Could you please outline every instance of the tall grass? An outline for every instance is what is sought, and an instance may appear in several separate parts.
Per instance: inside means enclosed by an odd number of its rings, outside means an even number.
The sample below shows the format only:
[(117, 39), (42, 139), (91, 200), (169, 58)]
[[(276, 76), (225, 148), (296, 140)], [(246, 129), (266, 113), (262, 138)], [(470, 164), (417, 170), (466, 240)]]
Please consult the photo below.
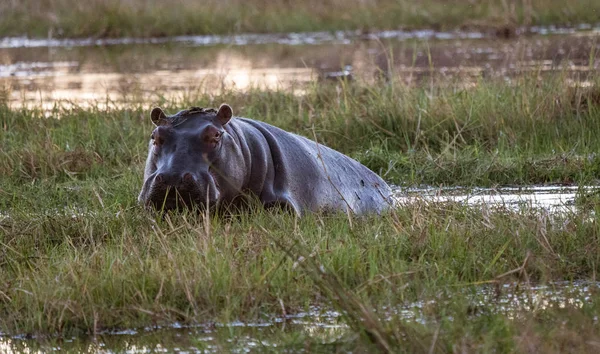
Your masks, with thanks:
[(0, 35), (60, 36), (65, 37), (95, 36), (106, 37), (133, 36), (158, 36), (250, 32), (285, 32), (357, 29), (367, 30), (378, 29), (393, 29), (401, 27), (432, 27), (440, 29), (463, 27), (504, 28), (519, 25), (534, 25), (596, 23), (600, 6), (595, 0), (583, 0), (571, 2), (552, 0), (495, 1), (491, 0), (461, 1), (430, 0), (417, 2), (402, 0), (343, 0), (327, 1), (307, 0), (291, 2), (282, 0), (269, 1), (261, 0), (244, 1), (238, 0), (219, 1), (213, 0), (199, 2), (188, 0), (167, 1), (157, 0), (97, 0), (82, 2), (74, 0), (19, 1), (10, 0), (0, 3)]
[[(181, 321), (188, 323), (212, 321), (255, 320), (265, 313), (293, 313), (315, 303), (336, 303), (357, 332), (366, 331), (366, 343), (373, 341), (383, 348), (393, 348), (404, 343), (412, 347), (424, 344), (413, 340), (434, 335), (431, 327), (421, 328), (397, 318), (388, 323), (381, 322), (382, 314), (375, 314), (372, 309), (391, 308), (419, 300), (440, 302), (425, 312), (432, 320), (454, 315), (460, 325), (469, 320), (467, 314), (470, 283), (491, 282), (594, 279), (598, 271), (600, 239), (597, 226), (584, 214), (553, 221), (544, 214), (506, 212), (490, 213), (455, 205), (436, 206), (417, 203), (384, 217), (355, 220), (351, 228), (345, 216), (310, 216), (298, 221), (291, 216), (258, 212), (252, 215), (242, 215), (229, 221), (216, 218), (204, 220), (191, 213), (157, 220), (137, 208), (114, 212), (114, 207), (71, 215), (67, 210), (34, 215), (13, 210), (11, 217), (1, 222), (4, 251), (0, 287), (0, 328), (11, 333), (96, 333), (106, 328), (125, 328)], [(449, 344), (458, 324), (445, 323), (443, 336)], [(520, 322), (501, 324), (514, 330)], [(587, 316), (591, 305), (586, 305), (581, 315)], [(439, 298), (453, 298), (450, 306)], [(475, 331), (469, 325), (459, 331)]]

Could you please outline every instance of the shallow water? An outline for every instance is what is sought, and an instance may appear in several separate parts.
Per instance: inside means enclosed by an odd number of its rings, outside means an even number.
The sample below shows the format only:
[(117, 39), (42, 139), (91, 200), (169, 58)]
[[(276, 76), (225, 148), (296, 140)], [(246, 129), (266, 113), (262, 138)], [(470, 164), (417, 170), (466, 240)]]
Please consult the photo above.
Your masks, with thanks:
[(407, 188), (393, 187), (395, 200), (400, 206), (417, 202), (445, 203), (452, 202), (477, 207), (500, 208), (513, 211), (528, 210), (546, 211), (550, 213), (558, 213), (577, 212), (576, 197), (597, 191), (600, 187), (596, 186), (520, 186), (522, 187), (473, 188), (455, 187), (437, 188), (433, 187), (413, 188)]
[(0, 39), (0, 98), (3, 86), (12, 107), (26, 106), (50, 108), (57, 103), (70, 107), (77, 106), (104, 108), (143, 102), (148, 105), (167, 99), (183, 99), (200, 91), (218, 93), (225, 89), (247, 90), (251, 88), (286, 89), (302, 94), (309, 83), (335, 81), (340, 78), (370, 82), (400, 80), (412, 85), (455, 83), (468, 87), (476, 84), (481, 78), (502, 77), (508, 80), (517, 75), (533, 72), (539, 75), (557, 71), (563, 72), (566, 79), (585, 84), (588, 73), (600, 68), (597, 41), (600, 29), (584, 26), (580, 28), (535, 28), (528, 34), (505, 39), (478, 32), (392, 31), (372, 33), (345, 32), (296, 34), (180, 37), (147, 39), (94, 39), (72, 40), (9, 38)]
[[(247, 352), (254, 350), (263, 350), (290, 349), (294, 352), (303, 351), (302, 339), (292, 348), (282, 347), (282, 338), (293, 332), (298, 338), (306, 336), (319, 343), (326, 344), (340, 340), (351, 333), (349, 327), (345, 324), (341, 313), (324, 307), (312, 307), (305, 312), (287, 315), (265, 315), (253, 322), (203, 323), (192, 325), (184, 325), (176, 323), (166, 326), (139, 328), (100, 333), (94, 337), (52, 338), (28, 338), (24, 336), (0, 336), (0, 352), (6, 353), (19, 352), (39, 353), (51, 351), (78, 351), (111, 353), (116, 352), (139, 353), (162, 352), (192, 353)], [(459, 290), (468, 295), (473, 316), (484, 316), (490, 313), (499, 313), (510, 318), (526, 317), (553, 308), (580, 308), (591, 301), (600, 291), (600, 282), (557, 282), (544, 285), (515, 284), (471, 286)], [(453, 300), (440, 298), (383, 308), (375, 311), (383, 321), (393, 318), (417, 322), (425, 325), (437, 323), (436, 314), (430, 311), (436, 303), (442, 307)]]
[[(368, 33), (356, 31), (285, 33), (222, 35), (179, 36), (158, 38), (137, 38), (131, 37), (98, 39), (94, 38), (74, 39), (33, 39), (25, 37), (9, 37), (0, 39), (0, 48), (24, 48), (47, 47), (78, 47), (148, 44), (181, 43), (196, 46), (231, 45), (238, 45), (242, 46), (264, 44), (297, 45), (338, 44), (347, 44), (354, 40), (361, 39), (368, 39), (372, 40), (393, 38), (398, 39), (437, 39), (484, 38), (486, 34), (479, 32), (466, 32), (462, 31), (442, 32), (427, 30), (404, 31), (400, 30), (385, 31)], [(574, 33), (578, 30), (592, 30), (591, 25), (582, 28), (568, 29), (566, 33)], [(562, 33), (565, 29), (560, 31), (548, 29), (549, 33)]]

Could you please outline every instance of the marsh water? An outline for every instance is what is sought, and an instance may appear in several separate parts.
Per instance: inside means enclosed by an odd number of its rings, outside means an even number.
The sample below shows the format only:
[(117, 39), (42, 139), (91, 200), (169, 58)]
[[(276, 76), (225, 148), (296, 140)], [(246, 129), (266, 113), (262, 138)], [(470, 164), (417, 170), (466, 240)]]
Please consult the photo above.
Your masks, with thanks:
[(539, 185), (541, 186), (520, 186), (512, 187), (508, 186), (493, 188), (476, 188), (454, 187), (438, 188), (432, 187), (394, 188), (394, 195), (395, 201), (400, 207), (414, 202), (439, 203), (456, 203), (473, 207), (499, 209), (513, 211), (540, 211), (551, 214), (558, 214), (573, 213), (577, 211), (577, 197), (593, 194), (600, 190), (596, 186)]
[[(55, 105), (66, 107), (117, 107), (142, 102), (149, 107), (157, 101), (182, 99), (198, 91), (218, 93), (225, 89), (248, 90), (254, 88), (285, 89), (301, 94), (311, 84), (335, 83), (339, 79), (386, 83), (391, 80), (400, 80), (409, 85), (436, 85), (448, 82), (469, 87), (483, 79), (498, 77), (508, 80), (524, 73), (534, 73), (540, 76), (558, 71), (574, 84), (588, 85), (587, 74), (600, 68), (598, 52), (600, 28), (582, 26), (578, 28), (535, 28), (529, 33), (515, 33), (503, 39), (491, 34), (474, 32), (394, 31), (371, 33), (347, 32), (300, 34), (182, 37), (153, 39), (79, 40), (32, 40), (25, 38), (0, 38), (0, 99), (3, 94), (11, 107), (41, 107), (49, 111)], [(92, 337), (56, 338), (29, 338), (25, 336), (0, 336), (0, 352), (45, 352), (53, 350), (116, 352), (246, 352), (255, 349), (276, 349), (282, 336), (292, 334), (318, 338), (323, 345), (334, 342), (349, 332), (342, 314), (324, 305), (293, 314), (267, 314), (250, 322), (200, 323), (190, 326), (174, 323), (168, 326), (128, 329), (117, 332), (105, 332)], [(479, 208), (538, 209), (551, 213), (573, 212), (577, 209), (576, 197), (582, 193), (594, 193), (596, 187), (550, 186), (492, 188), (395, 188), (395, 196), (399, 205), (416, 202), (439, 203), (455, 202)], [(511, 283), (498, 288), (486, 285), (465, 288), (472, 296), (473, 305), (517, 317), (552, 307), (582, 307), (599, 288), (600, 283), (565, 283), (521, 287)], [(388, 316), (395, 316), (425, 324), (435, 321), (423, 310), (427, 302), (416, 302), (393, 308), (378, 309)]]
[(479, 80), (495, 77), (510, 78), (525, 72), (533, 72), (540, 75), (556, 71), (564, 72), (566, 80), (586, 84), (587, 73), (600, 67), (600, 56), (596, 55), (600, 28), (584, 25), (577, 28), (536, 28), (508, 33), (508, 38), (481, 32), (392, 31), (370, 33), (353, 32), (220, 36), (188, 36), (168, 38), (140, 39), (133, 38), (68, 40), (13, 38), (0, 39), (0, 86), (12, 107), (27, 106), (50, 108), (57, 104), (65, 106), (92, 106), (101, 108), (139, 102), (149, 105), (162, 99), (183, 99), (198, 91), (217, 93), (225, 89), (247, 90), (253, 88), (286, 89), (302, 94), (308, 85), (341, 79), (386, 82), (390, 80), (400, 80), (410, 85), (452, 83), (458, 83), (466, 87), (477, 84)]

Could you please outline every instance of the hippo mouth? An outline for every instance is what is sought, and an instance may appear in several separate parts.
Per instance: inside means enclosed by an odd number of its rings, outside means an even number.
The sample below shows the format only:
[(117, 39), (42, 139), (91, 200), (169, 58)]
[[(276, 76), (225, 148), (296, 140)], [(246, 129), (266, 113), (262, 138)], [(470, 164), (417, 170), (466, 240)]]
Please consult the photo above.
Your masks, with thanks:
[(154, 191), (146, 203), (146, 207), (151, 207), (157, 210), (168, 210), (191, 209), (197, 206), (203, 206), (199, 196), (197, 195), (186, 192), (181, 192), (175, 188), (168, 188), (163, 191)]
[(154, 178), (143, 201), (146, 207), (161, 211), (193, 209), (204, 209), (207, 205), (211, 209), (216, 207), (218, 199), (218, 192), (215, 186), (210, 186), (202, 191), (201, 187), (195, 179), (185, 180), (177, 186), (166, 184), (159, 178)]

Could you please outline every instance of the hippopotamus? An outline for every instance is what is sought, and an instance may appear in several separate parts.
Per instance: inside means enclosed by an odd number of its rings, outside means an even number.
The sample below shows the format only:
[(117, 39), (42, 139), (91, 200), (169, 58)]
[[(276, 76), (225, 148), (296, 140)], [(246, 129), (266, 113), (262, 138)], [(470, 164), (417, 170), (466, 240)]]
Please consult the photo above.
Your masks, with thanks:
[(391, 189), (385, 181), (372, 171), (352, 158), (319, 143), (260, 121), (233, 116), (232, 107), (223, 103), (218, 110), (195, 107), (167, 116), (160, 107), (153, 108), (150, 118), (155, 126), (150, 139), (143, 186), (138, 199), (145, 206), (159, 210), (198, 207), (230, 206), (252, 197), (257, 198), (266, 208), (281, 207), (292, 211), (300, 217), (309, 212), (340, 211), (357, 215), (372, 213), (380, 214), (391, 206)]

